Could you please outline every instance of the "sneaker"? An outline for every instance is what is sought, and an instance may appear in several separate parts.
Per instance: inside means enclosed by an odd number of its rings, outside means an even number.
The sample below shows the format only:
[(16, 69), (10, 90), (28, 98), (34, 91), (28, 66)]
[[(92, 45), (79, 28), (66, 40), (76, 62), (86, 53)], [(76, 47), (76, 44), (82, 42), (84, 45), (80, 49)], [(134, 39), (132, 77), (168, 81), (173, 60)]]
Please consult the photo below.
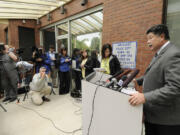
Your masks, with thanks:
[(51, 100), (43, 96), (42, 99), (44, 101), (49, 102)]

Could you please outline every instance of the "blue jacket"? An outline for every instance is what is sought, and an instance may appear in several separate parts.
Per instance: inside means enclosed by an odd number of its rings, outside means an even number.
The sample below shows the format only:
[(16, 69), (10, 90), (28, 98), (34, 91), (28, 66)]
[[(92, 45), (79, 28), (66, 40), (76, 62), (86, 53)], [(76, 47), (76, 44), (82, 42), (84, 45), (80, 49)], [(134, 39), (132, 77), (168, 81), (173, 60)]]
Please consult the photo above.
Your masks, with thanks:
[(48, 53), (46, 53), (44, 57), (44, 65), (42, 66), (46, 67), (46, 73), (48, 73), (51, 69), (51, 61), (50, 57)]
[(77, 56), (73, 58), (76, 62), (76, 68), (80, 69), (80, 61), (79, 60), (80, 56)]
[(66, 57), (62, 56), (61, 56), (60, 60), (60, 64), (59, 69), (61, 72), (66, 72), (70, 70), (71, 61), (68, 62), (65, 62), (66, 59), (70, 59), (71, 60), (71, 58), (67, 56)]

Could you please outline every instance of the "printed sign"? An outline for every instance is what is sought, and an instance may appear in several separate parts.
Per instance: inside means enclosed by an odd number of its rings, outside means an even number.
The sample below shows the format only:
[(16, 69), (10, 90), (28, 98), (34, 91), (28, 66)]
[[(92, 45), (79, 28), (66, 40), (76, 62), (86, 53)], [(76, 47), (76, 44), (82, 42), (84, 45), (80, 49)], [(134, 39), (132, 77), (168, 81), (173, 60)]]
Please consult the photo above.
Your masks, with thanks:
[(117, 56), (121, 64), (121, 67), (124, 68), (128, 68), (132, 69), (136, 68), (136, 62), (137, 46), (137, 42), (135, 41), (128, 41), (130, 42), (125, 42), (113, 43), (113, 54)]

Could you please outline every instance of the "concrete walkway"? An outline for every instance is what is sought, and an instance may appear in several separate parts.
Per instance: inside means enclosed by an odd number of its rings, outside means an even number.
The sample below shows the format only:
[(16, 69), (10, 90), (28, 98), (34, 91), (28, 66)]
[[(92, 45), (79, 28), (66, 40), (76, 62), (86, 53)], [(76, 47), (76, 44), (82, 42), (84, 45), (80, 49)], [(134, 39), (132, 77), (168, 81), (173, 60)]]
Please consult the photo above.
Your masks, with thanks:
[[(82, 135), (82, 130), (78, 130), (77, 132), (73, 133), (65, 133), (59, 130), (63, 130), (66, 132), (71, 132), (75, 130), (80, 129), (82, 126), (82, 118), (81, 101), (76, 100), (69, 95), (70, 94), (64, 95), (53, 95), (53, 94), (50, 96), (51, 102), (47, 102), (43, 103), (44, 104), (40, 106), (36, 106), (32, 104), (30, 97), (24, 102), (25, 101), (22, 101), (24, 95), (20, 95), (20, 103), (17, 104), (16, 102), (6, 104), (2, 103), (2, 105), (6, 108), (8, 112), (3, 112), (3, 111), (0, 107), (0, 135)], [(53, 123), (55, 124), (53, 127)]]

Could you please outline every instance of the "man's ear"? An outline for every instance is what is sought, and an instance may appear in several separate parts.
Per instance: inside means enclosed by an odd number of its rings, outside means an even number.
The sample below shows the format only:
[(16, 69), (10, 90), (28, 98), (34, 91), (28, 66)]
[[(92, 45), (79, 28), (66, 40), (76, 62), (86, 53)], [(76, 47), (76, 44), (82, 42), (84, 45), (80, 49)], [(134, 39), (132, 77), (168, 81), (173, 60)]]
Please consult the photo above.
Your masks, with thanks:
[(165, 40), (165, 34), (163, 33), (160, 35), (161, 39), (161, 40)]

